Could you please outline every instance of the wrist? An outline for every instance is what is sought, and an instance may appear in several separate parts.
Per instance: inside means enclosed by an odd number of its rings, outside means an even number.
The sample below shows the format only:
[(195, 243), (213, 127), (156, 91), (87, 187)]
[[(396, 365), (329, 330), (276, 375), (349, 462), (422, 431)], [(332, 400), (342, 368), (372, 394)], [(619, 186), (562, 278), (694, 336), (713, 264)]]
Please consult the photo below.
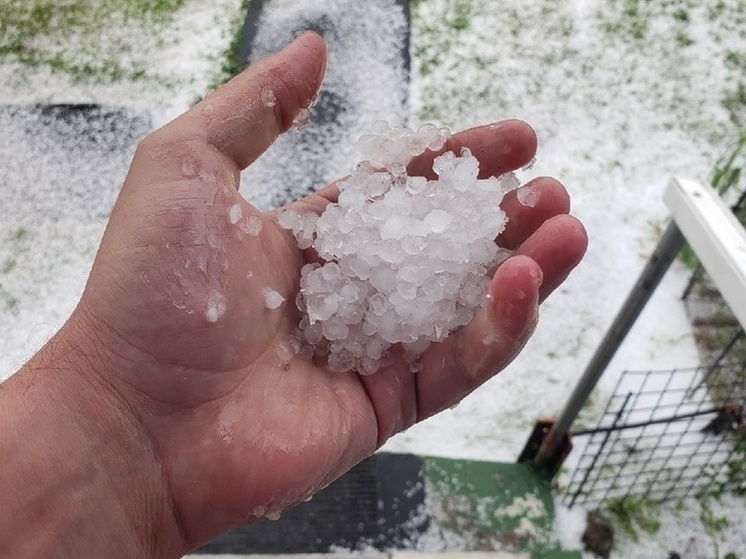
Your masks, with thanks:
[(5, 458), (0, 488), (0, 556), (37, 557), (178, 557), (185, 551), (169, 499), (168, 487), (155, 451), (134, 410), (106, 383), (98, 367), (92, 338), (86, 335), (78, 316), (73, 316), (58, 334), (20, 371), (0, 387), (0, 455)]

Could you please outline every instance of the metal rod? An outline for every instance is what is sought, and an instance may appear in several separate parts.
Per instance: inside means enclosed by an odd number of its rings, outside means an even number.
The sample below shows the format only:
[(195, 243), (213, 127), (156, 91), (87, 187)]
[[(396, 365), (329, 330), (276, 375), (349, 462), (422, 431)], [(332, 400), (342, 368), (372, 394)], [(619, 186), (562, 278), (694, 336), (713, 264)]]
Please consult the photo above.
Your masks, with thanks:
[(590, 362), (561, 413), (545, 438), (533, 462), (534, 469), (545, 470), (564, 439), (582, 407), (652, 294), (686, 241), (676, 223), (672, 221), (666, 229), (657, 246), (621, 309)]
[(580, 436), (589, 435), (602, 432), (628, 429), (644, 427), (651, 425), (674, 422), (697, 417), (703, 415), (711, 414), (720, 411), (720, 408), (714, 407), (713, 408), (675, 416), (622, 425), (616, 425), (616, 423), (610, 427), (602, 427), (572, 432), (572, 436)]

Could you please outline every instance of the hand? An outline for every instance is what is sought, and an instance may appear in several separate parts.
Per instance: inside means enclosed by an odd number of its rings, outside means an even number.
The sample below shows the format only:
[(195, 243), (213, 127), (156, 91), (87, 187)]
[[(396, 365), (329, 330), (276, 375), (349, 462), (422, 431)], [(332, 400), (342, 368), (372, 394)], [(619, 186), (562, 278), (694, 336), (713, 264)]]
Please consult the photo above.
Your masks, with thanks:
[[(171, 539), (170, 548), (192, 549), (237, 523), (275, 513), (313, 494), (373, 451), (395, 433), (457, 402), (508, 364), (524, 346), (536, 323), (539, 302), (561, 283), (582, 256), (587, 241), (581, 224), (567, 214), (570, 201), (562, 185), (550, 178), (535, 179), (532, 186), (540, 196), (534, 208), (521, 205), (513, 192), (503, 203), (511, 221), (497, 242), (516, 253), (498, 268), (489, 287), (490, 302), (469, 325), (421, 355), (422, 370), (414, 375), (402, 358), (371, 376), (332, 373), (323, 364), (296, 356), (287, 366), (276, 354), (278, 344), (288, 339), (300, 320), (294, 302), (305, 254), (299, 250), (291, 234), (276, 225), (276, 212), (263, 214), (244, 201), (237, 191), (240, 171), (254, 161), (311, 101), (320, 85), (325, 67), (325, 45), (319, 37), (308, 32), (279, 54), (260, 62), (140, 144), (110, 220), (82, 300), (60, 336), (66, 343), (90, 349), (82, 374), (101, 405), (117, 410), (117, 418), (147, 446), (148, 471), (159, 472), (159, 483), (174, 520), (160, 537)], [(468, 147), (480, 161), (482, 177), (500, 174), (527, 164), (537, 147), (534, 132), (523, 122), (509, 121), (454, 134), (445, 149)], [(293, 204), (295, 210), (320, 212), (338, 193), (334, 185)], [(287, 299), (278, 309), (267, 309), (262, 288), (271, 287)], [(412, 163), (410, 170), (427, 174), (433, 153)], [(273, 107), (262, 102), (262, 90), (269, 87), (277, 100)], [(263, 225), (257, 236), (249, 226)]]

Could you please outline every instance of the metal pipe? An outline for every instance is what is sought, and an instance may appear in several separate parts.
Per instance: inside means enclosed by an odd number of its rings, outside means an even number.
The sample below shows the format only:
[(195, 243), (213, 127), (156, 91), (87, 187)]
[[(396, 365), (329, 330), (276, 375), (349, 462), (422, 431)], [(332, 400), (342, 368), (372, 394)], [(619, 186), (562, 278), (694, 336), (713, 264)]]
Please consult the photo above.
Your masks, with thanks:
[(622, 307), (591, 360), (561, 413), (544, 439), (533, 461), (533, 467), (538, 470), (544, 470), (560, 446), (575, 419), (600, 378), (647, 302), (674, 259), (686, 241), (676, 223), (672, 221), (665, 230), (658, 244)]

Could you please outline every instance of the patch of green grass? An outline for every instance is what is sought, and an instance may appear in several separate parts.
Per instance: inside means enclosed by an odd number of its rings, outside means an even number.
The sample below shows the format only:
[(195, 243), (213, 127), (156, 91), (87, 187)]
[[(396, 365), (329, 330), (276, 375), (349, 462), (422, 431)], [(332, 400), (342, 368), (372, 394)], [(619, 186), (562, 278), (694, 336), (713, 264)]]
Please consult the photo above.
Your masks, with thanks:
[[(4, 275), (9, 274), (17, 267), (19, 257), (31, 250), (33, 239), (29, 230), (22, 225), (7, 232), (0, 244), (3, 248), (7, 247), (9, 254), (0, 266), (0, 274)], [(17, 314), (19, 310), (20, 304), (19, 298), (0, 282), (0, 307), (12, 314)]]
[(0, 286), (0, 300), (2, 301), (6, 311), (12, 314), (17, 314), (20, 306), (20, 301), (16, 297)]
[[(715, 559), (720, 559), (719, 538), (720, 534), (730, 527), (730, 520), (726, 517), (716, 516), (710, 507), (710, 502), (707, 500), (700, 500), (701, 509), (700, 516), (700, 521), (705, 531), (711, 539), (713, 546)], [(726, 557), (733, 554), (729, 553)]]
[(423, 41), (415, 48), (415, 55), (418, 59), (420, 64), (420, 72), (424, 77), (430, 74), (440, 65), (442, 54), (450, 52), (459, 32), (465, 30), (469, 25), (467, 18), (471, 12), (468, 6), (468, 0), (460, 0), (453, 9), (443, 13), (443, 17), (438, 20), (437, 24), (424, 26), (422, 30)]
[[(516, 91), (509, 86), (517, 83), (503, 73), (506, 57), (514, 61), (516, 78), (523, 79), (523, 69), (529, 66), (536, 68), (534, 79), (523, 98), (536, 99), (546, 95), (548, 73), (556, 70), (557, 65), (577, 54), (574, 42), (575, 25), (572, 12), (547, 0), (543, 0), (523, 6), (509, 3), (498, 7), (494, 4), (469, 0), (431, 1), (417, 0), (410, 3), (412, 10), (412, 52), (420, 77), (419, 120), (454, 124), (465, 118), (468, 123), (474, 113), (488, 106), (493, 113), (509, 115), (520, 106), (513, 97)], [(529, 28), (542, 35), (542, 41), (535, 42)], [(484, 25), (484, 18), (490, 21), (489, 28)]]
[(685, 32), (680, 30), (675, 33), (675, 40), (678, 45), (683, 48), (690, 46), (694, 44), (694, 40)]
[(678, 8), (674, 11), (673, 16), (676, 20), (686, 23), (688, 23), (690, 20), (689, 12), (683, 8)]
[[(444, 61), (452, 57), (455, 47), (459, 44), (462, 35), (473, 33), (471, 23), (475, 13), (476, 0), (455, 0), (444, 6), (439, 6), (437, 16), (428, 18), (428, 23), (419, 24), (420, 18), (418, 12), (427, 0), (420, 0), (410, 3), (414, 28), (413, 57), (419, 62), (419, 74), (424, 77), (437, 73), (450, 72), (454, 67), (444, 67)], [(442, 119), (443, 106), (440, 102), (436, 103), (425, 97), (419, 116), (424, 121), (436, 121)], [(490, 59), (478, 54), (461, 60), (456, 64), (474, 68), (484, 72), (493, 65)], [(484, 90), (480, 92), (473, 92), (474, 97), (483, 99), (490, 94)], [(465, 95), (458, 94), (451, 101), (460, 106)]]
[(691, 45), (691, 40), (684, 32), (691, 20), (691, 10), (696, 4), (690, 0), (613, 0), (609, 3), (611, 8), (611, 17), (602, 21), (602, 28), (609, 34), (622, 36), (637, 41), (646, 39), (650, 32), (653, 21), (657, 19), (662, 19), (668, 24), (664, 27), (671, 30), (679, 46)]
[(234, 32), (230, 43), (220, 57), (220, 69), (211, 81), (210, 90), (216, 89), (228, 81), (245, 69), (244, 61), (239, 60), (238, 53), (242, 38), (244, 17), (248, 10), (251, 0), (242, 0), (242, 5), (233, 24)]
[(12, 240), (17, 241), (21, 241), (29, 237), (29, 232), (26, 228), (21, 226), (14, 230), (11, 235)]
[(605, 506), (608, 511), (612, 516), (615, 522), (628, 537), (637, 543), (640, 539), (640, 530), (650, 534), (654, 534), (660, 530), (661, 525), (658, 515), (658, 505), (648, 498), (644, 496), (633, 496), (629, 495), (623, 498), (612, 499), (607, 502)]
[(737, 85), (731, 90), (725, 93), (722, 103), (730, 116), (731, 120), (737, 125), (742, 127), (746, 125), (746, 82), (740, 80)]
[(111, 32), (130, 26), (140, 29), (145, 33), (157, 34), (160, 25), (168, 21), (174, 12), (183, 6), (186, 0), (111, 0), (107, 2), (96, 0), (0, 0), (0, 60), (9, 59), (30, 67), (45, 67), (70, 75), (74, 81), (116, 81), (124, 79), (135, 81), (145, 78), (148, 74), (145, 62), (137, 63), (127, 59), (132, 50), (127, 36)]
[(453, 12), (447, 24), (455, 31), (460, 32), (466, 30), (470, 26), (472, 10), (471, 3), (467, 0), (457, 0), (453, 7)]
[(729, 434), (730, 441), (733, 445), (733, 450), (726, 464), (726, 472), (728, 489), (739, 496), (746, 496), (746, 437), (741, 433), (737, 432)]

